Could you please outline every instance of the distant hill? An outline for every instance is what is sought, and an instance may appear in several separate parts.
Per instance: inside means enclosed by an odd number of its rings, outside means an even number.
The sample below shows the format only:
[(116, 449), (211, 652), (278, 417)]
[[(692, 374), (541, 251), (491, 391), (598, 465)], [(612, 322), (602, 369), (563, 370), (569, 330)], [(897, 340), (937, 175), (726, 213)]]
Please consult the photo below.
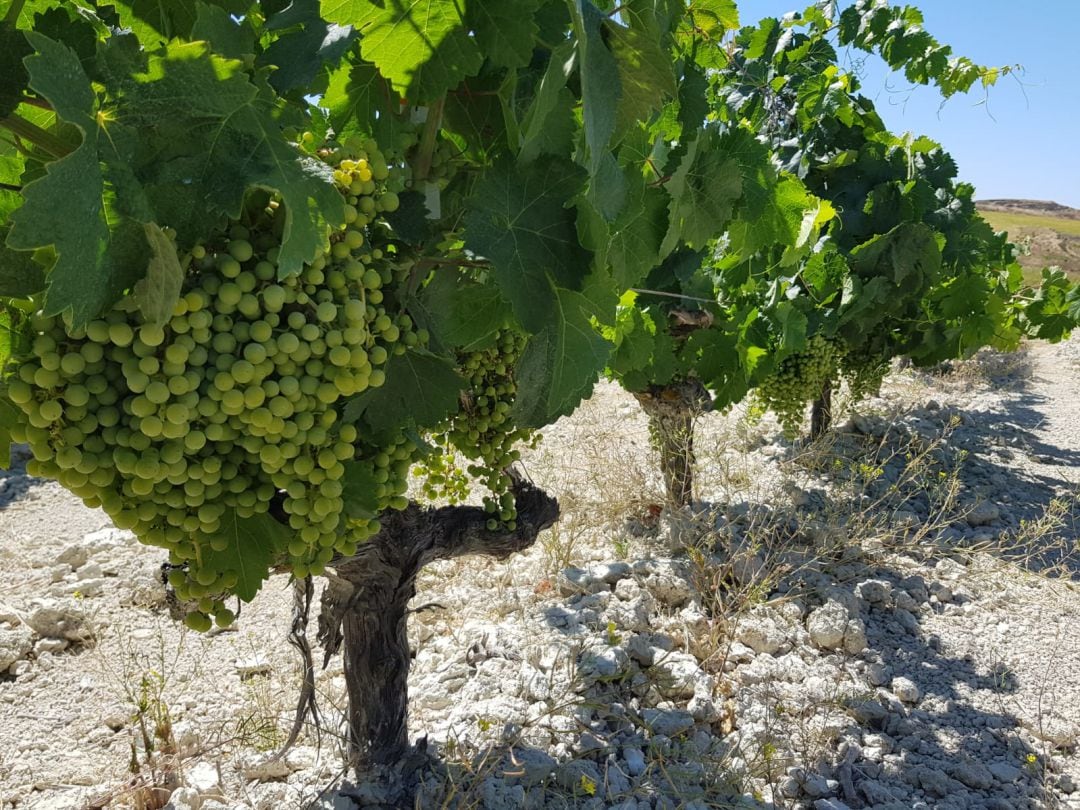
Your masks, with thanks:
[(1020, 256), (1020, 263), (1034, 280), (1043, 267), (1057, 265), (1075, 278), (1080, 279), (1080, 210), (1054, 202), (1016, 199), (977, 200), (979, 211), (995, 229), (1007, 231), (1013, 241), (1027, 253)]

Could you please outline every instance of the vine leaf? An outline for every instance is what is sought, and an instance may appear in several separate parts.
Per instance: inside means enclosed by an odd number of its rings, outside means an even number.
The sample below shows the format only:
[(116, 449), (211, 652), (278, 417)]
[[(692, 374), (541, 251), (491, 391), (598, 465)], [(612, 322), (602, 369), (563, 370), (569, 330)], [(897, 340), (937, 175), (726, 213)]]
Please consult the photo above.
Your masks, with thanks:
[[(58, 257), (49, 275), (45, 310), (52, 315), (70, 309), (73, 327), (82, 325), (111, 303), (137, 278), (145, 267), (146, 246), (140, 230), (125, 223), (109, 226), (120, 219), (106, 195), (105, 180), (98, 152), (99, 127), (95, 118), (95, 93), (75, 53), (65, 46), (39, 34), (30, 31), (25, 35), (37, 52), (26, 59), (31, 87), (51, 103), (59, 116), (79, 129), (84, 138), (80, 146), (68, 155), (49, 164), (45, 175), (28, 184), (23, 191), (24, 205), (12, 214), (7, 244), (17, 250), (30, 250), (54, 244)], [(143, 263), (137, 259), (141, 250)]]
[[(331, 167), (298, 151), (281, 136), (281, 126), (275, 118), (269, 88), (250, 82), (241, 62), (212, 55), (205, 42), (175, 43), (150, 60), (149, 68), (126, 87), (119, 120), (133, 132), (153, 128), (157, 135), (149, 144), (140, 140), (133, 146), (140, 156), (139, 174), (155, 213), (148, 221), (168, 222), (179, 231), (177, 243), (183, 249), (202, 237), (223, 216), (239, 218), (246, 190), (254, 186), (279, 192), (287, 212), (278, 262), (279, 277), (293, 275), (328, 246), (328, 226), (344, 222), (344, 201), (333, 185)], [(163, 162), (156, 158), (156, 151), (167, 149), (182, 156)]]
[(586, 142), (589, 152), (590, 174), (595, 176), (601, 171), (603, 158), (608, 154), (608, 145), (615, 131), (618, 105), (622, 94), (617, 60), (607, 45), (603, 32), (606, 17), (588, 0), (573, 0), (573, 23), (576, 36), (583, 107), (582, 111)]
[(582, 399), (591, 393), (598, 374), (607, 365), (612, 347), (594, 326), (594, 320), (611, 321), (618, 300), (613, 292), (600, 284), (590, 284), (582, 293), (561, 288), (556, 291), (557, 312), (545, 329), (530, 338), (516, 368), (518, 390), (514, 408), (517, 419), (525, 426), (541, 427), (572, 411)]
[(468, 77), (476, 74), (482, 65), (483, 56), (465, 21), (460, 0), (386, 0), (380, 4), (367, 0), (321, 0), (322, 16), (330, 22), (353, 26), (361, 33), (361, 52), (364, 58), (373, 63), (403, 96), (416, 103), (432, 101)]
[(0, 74), (4, 79), (0, 86), (0, 118), (6, 117), (18, 107), (27, 84), (28, 76), (22, 59), (31, 52), (31, 47), (25, 37), (23, 32), (6, 23), (0, 23)]
[(660, 249), (668, 228), (668, 197), (662, 189), (648, 186), (640, 180), (632, 190), (623, 210), (611, 227), (611, 242), (608, 255), (615, 277), (618, 289), (627, 289), (636, 285), (659, 263)]
[(264, 513), (245, 518), (239, 517), (234, 510), (229, 510), (221, 517), (221, 528), (210, 537), (211, 543), (215, 539), (226, 541), (224, 548), (217, 552), (208, 544), (200, 548), (202, 564), (211, 570), (234, 570), (239, 578), (233, 592), (242, 600), (248, 603), (254, 598), (264, 580), (268, 578), (275, 557), (284, 552), (292, 536), (291, 531), (268, 514)]
[(734, 206), (744, 191), (739, 160), (728, 153), (728, 143), (710, 128), (702, 132), (691, 144), (666, 186), (671, 197), (669, 229), (661, 250), (661, 255), (667, 255), (681, 242), (693, 248), (701, 248), (716, 235), (731, 218)]
[(34, 258), (34, 254), (27, 251), (16, 251), (7, 247), (4, 243), (9, 228), (0, 225), (0, 297), (17, 298), (25, 298), (45, 290), (45, 273), (43, 268)]
[(497, 331), (505, 326), (512, 317), (509, 307), (495, 287), (469, 281), (455, 271), (438, 272), (424, 290), (419, 302), (425, 314), (426, 325), (443, 347), (466, 351), (476, 351), (491, 343)]
[(345, 512), (348, 517), (355, 519), (369, 519), (377, 516), (379, 504), (374, 464), (370, 461), (346, 461), (344, 465), (345, 471), (342, 477), (342, 498)]
[(247, 54), (255, 53), (255, 33), (249, 21), (243, 20), (238, 21), (223, 8), (200, 2), (197, 5), (197, 15), (191, 33), (191, 39), (208, 41), (215, 52), (230, 58), (240, 58)]
[(608, 34), (607, 42), (616, 61), (619, 79), (620, 92), (616, 114), (616, 132), (625, 132), (641, 120), (645, 120), (666, 101), (677, 93), (677, 86), (671, 59), (656, 40), (640, 29), (621, 26), (607, 21), (604, 26)]
[(142, 313), (146, 322), (163, 326), (172, 316), (176, 303), (179, 298), (184, 277), (184, 271), (180, 264), (174, 244), (158, 225), (151, 223), (144, 226), (145, 233), (151, 252), (146, 276), (135, 284), (131, 296)]
[(534, 20), (534, 15), (542, 0), (519, 0), (511, 3), (504, 0), (469, 0), (466, 15), (469, 28), (475, 32), (476, 39), (485, 58), (495, 65), (511, 69), (521, 67), (529, 63), (537, 30)]
[(388, 437), (396, 431), (413, 423), (424, 426), (438, 424), (458, 406), (458, 396), (466, 385), (449, 361), (426, 350), (411, 349), (400, 355), (392, 356), (385, 369), (386, 379), (382, 387), (369, 389), (348, 403), (343, 417), (350, 422), (363, 420), (376, 437)]
[(565, 204), (580, 188), (584, 177), (582, 171), (567, 161), (555, 158), (523, 166), (515, 166), (504, 163), (490, 170), (477, 187), (470, 201), (465, 223), (465, 244), (468, 249), (492, 262), (499, 287), (524, 327), (532, 333), (543, 331), (559, 306), (554, 285), (576, 289), (589, 266), (590, 255), (579, 243), (573, 210)]
[(273, 65), (277, 69), (270, 75), (269, 82), (279, 92), (308, 87), (325, 64), (336, 64), (358, 37), (352, 26), (328, 23), (320, 17), (318, 0), (295, 0), (291, 4), (267, 21), (266, 30), (285, 30), (257, 59), (259, 65)]
[(372, 64), (358, 61), (350, 64), (347, 59), (339, 68), (331, 72), (329, 82), (320, 104), (329, 111), (331, 125), (340, 138), (355, 134), (370, 135), (384, 143), (393, 143), (397, 132), (402, 123), (398, 115), (401, 105), (401, 99), (386, 80)]

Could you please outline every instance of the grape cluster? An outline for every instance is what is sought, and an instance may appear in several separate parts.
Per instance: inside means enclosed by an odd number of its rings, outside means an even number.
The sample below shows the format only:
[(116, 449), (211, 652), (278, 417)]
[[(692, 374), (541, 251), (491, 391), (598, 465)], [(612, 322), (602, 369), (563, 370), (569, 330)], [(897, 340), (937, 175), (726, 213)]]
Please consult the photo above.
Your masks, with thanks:
[(848, 387), (852, 401), (857, 402), (878, 394), (882, 383), (889, 370), (889, 361), (883, 357), (862, 352), (845, 351), (839, 357), (839, 370)]
[(279, 279), (276, 263), (286, 211), (269, 195), (250, 207), (243, 217), (181, 257), (186, 270), (181, 297), (165, 324), (146, 322), (127, 298), (99, 318), (73, 330), (60, 317), (32, 316), (29, 354), (20, 358), (6, 388), (26, 418), (12, 438), (29, 443), (33, 456), (27, 472), (57, 480), (92, 507), (103, 507), (119, 528), (131, 529), (143, 542), (167, 549), (176, 568), (169, 576), (180, 598), (199, 602), (186, 621), (194, 629), (208, 630), (212, 617), (224, 627), (234, 618), (222, 601), (239, 580), (227, 554), (229, 521), (278, 510), (292, 531), (283, 557), (296, 577), (320, 572), (336, 553), (349, 555), (380, 527), (376, 519), (349, 521), (343, 515), (343, 478), (347, 463), (368, 464), (381, 508), (404, 507), (408, 467), (417, 446), (400, 435), (387, 446), (368, 444), (353, 425), (342, 423), (338, 407), (343, 398), (384, 384), (387, 359), (427, 340), (395, 300), (392, 283), (401, 281), (408, 265), (395, 255), (377, 213), (396, 209), (398, 196), (379, 185), (391, 171), (374, 145), (368, 142), (338, 163), (334, 176), (347, 200), (347, 226), (332, 237), (330, 249), (295, 276)]
[(791, 436), (798, 435), (804, 423), (806, 404), (820, 396), (825, 384), (833, 378), (836, 372), (840, 353), (836, 344), (820, 335), (815, 335), (808, 340), (804, 351), (786, 358), (781, 362), (775, 372), (763, 381), (756, 390), (758, 401), (762, 406), (775, 413), (786, 435)]
[[(511, 412), (517, 391), (513, 369), (525, 346), (526, 336), (512, 330), (499, 331), (491, 347), (461, 354), (457, 360), (470, 388), (462, 395), (462, 406), (460, 411), (431, 433), (430, 441), (436, 447), (413, 472), (423, 478), (422, 489), (427, 498), (445, 498), (454, 503), (463, 500), (469, 493), (469, 478), (479, 480), (488, 491), (483, 500), (485, 510), (490, 514), (486, 528), (496, 531), (501, 525), (511, 530), (516, 529), (516, 509), (509, 476), (504, 471), (521, 457), (517, 445), (523, 442), (535, 445), (539, 434), (515, 424)], [(467, 461), (463, 469), (455, 459), (455, 451)]]

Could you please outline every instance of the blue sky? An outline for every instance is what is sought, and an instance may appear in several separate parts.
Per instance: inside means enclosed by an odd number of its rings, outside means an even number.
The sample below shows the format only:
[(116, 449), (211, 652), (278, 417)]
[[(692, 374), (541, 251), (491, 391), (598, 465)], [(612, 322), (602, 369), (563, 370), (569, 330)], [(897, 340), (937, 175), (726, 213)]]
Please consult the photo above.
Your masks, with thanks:
[[(1011, 197), (1050, 200), (1080, 208), (1080, 87), (1075, 60), (1080, 50), (1080, 0), (931, 0), (906, 0), (923, 11), (927, 30), (960, 54), (987, 65), (1023, 65), (1022, 73), (1002, 79), (985, 98), (980, 87), (965, 96), (955, 96), (945, 104), (934, 88), (912, 87), (901, 74), (893, 74), (876, 58), (867, 59), (861, 67), (864, 94), (872, 98), (887, 124), (895, 131), (912, 131), (935, 138), (958, 160), (961, 178), (976, 185), (976, 199)], [(799, 0), (742, 0), (738, 5), (743, 24), (807, 5)], [(860, 62), (867, 57), (860, 51), (841, 55)]]

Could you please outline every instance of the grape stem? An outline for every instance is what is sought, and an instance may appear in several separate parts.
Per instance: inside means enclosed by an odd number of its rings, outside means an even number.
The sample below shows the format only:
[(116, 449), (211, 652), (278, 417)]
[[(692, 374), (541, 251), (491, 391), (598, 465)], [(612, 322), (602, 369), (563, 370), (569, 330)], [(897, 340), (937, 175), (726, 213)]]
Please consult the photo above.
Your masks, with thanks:
[(62, 139), (15, 113), (0, 119), (0, 127), (8, 130), (17, 137), (25, 140), (37, 146), (57, 159), (62, 158), (74, 151), (75, 147)]
[(5, 23), (14, 26), (16, 23), (22, 11), (25, 4), (25, 0), (13, 0), (13, 1), (6, 14), (3, 21)]

